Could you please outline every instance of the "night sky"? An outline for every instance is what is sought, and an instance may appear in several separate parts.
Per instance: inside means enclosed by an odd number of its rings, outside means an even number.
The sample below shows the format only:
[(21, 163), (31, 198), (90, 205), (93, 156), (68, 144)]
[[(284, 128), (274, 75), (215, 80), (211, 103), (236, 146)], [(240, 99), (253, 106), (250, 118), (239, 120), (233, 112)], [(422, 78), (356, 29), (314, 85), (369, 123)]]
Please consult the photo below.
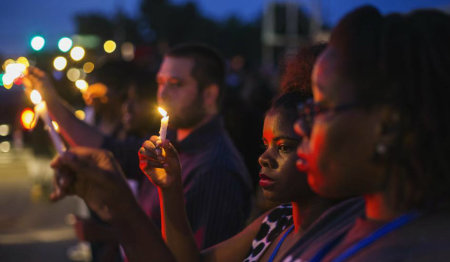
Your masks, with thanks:
[[(113, 15), (118, 8), (131, 16), (137, 16), (140, 0), (79, 0), (75, 1), (65, 0), (6, 0), (1, 3), (3, 12), (0, 16), (0, 54), (11, 56), (16, 56), (25, 54), (27, 50), (31, 36), (38, 33), (46, 37), (48, 48), (56, 47), (56, 42), (60, 37), (73, 35), (74, 31), (73, 16), (78, 13), (99, 12), (109, 15)], [(417, 8), (434, 7), (450, 9), (450, 0), (325, 0), (321, 0), (323, 20), (333, 26), (345, 13), (362, 4), (372, 4), (379, 8), (383, 13), (396, 12), (406, 12)], [(252, 20), (261, 13), (265, 0), (194, 0), (205, 15), (219, 19), (223, 19), (232, 14), (236, 15), (247, 21)], [(298, 0), (298, 2), (307, 6), (314, 0)], [(172, 0), (176, 3), (186, 2), (186, 0)]]

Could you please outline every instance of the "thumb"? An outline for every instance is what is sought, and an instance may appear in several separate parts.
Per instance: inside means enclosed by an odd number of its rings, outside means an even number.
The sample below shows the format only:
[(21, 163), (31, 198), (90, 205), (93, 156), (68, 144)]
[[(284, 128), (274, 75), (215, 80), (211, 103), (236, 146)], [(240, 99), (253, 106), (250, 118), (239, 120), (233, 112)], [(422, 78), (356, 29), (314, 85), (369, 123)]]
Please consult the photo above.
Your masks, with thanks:
[(169, 140), (164, 140), (161, 145), (164, 150), (165, 154), (165, 157), (169, 159), (173, 159), (174, 158), (178, 159), (178, 153), (174, 146), (171, 144)]

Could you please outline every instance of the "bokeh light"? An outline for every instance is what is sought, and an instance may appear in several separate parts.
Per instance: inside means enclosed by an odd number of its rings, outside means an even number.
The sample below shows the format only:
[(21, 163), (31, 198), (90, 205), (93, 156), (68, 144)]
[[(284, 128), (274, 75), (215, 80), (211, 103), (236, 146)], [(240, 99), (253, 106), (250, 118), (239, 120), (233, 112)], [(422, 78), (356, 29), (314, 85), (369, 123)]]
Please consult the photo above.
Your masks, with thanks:
[(6, 66), (9, 66), (7, 65), (17, 62), (12, 59), (7, 59), (3, 64), (2, 66), (3, 70), (6, 70)]
[(20, 74), (24, 73), (26, 69), (26, 66), (24, 64), (16, 63), (11, 63), (7, 65), (5, 69), (6, 74), (11, 74), (15, 76), (18, 75), (20, 76)]
[(106, 53), (111, 53), (115, 51), (116, 47), (116, 43), (112, 40), (109, 40), (105, 41), (104, 45), (104, 49)]
[(75, 85), (81, 92), (85, 92), (88, 88), (88, 84), (85, 80), (81, 79), (75, 81)]
[(78, 119), (83, 120), (85, 119), (86, 115), (84, 111), (82, 110), (76, 110), (75, 113), (75, 115)]
[(28, 59), (25, 57), (19, 57), (16, 62), (20, 64), (22, 64), (26, 67), (29, 67), (30, 64)]
[(0, 145), (0, 151), (4, 153), (8, 153), (10, 151), (11, 147), (11, 145), (9, 141), (3, 141), (5, 142), (1, 142)]
[(37, 121), (35, 121), (35, 115), (34, 111), (29, 108), (25, 108), (22, 112), (21, 117), (21, 123), (24, 129), (33, 129), (35, 126)]
[(73, 82), (74, 82), (80, 79), (81, 75), (81, 73), (79, 69), (75, 68), (71, 68), (67, 71), (66, 75), (69, 80)]
[(10, 126), (6, 124), (2, 124), (1, 126), (0, 124), (0, 136), (5, 136), (9, 135), (10, 131)]
[(31, 40), (30, 44), (33, 50), (38, 51), (42, 50), (45, 44), (45, 39), (41, 36), (34, 36)]
[(83, 71), (86, 73), (91, 73), (94, 69), (95, 68), (94, 63), (90, 62), (86, 62), (83, 66)]
[(61, 52), (68, 52), (72, 47), (73, 43), (72, 39), (71, 39), (67, 37), (62, 37), (58, 42), (58, 47)]
[(79, 46), (76, 46), (71, 49), (70, 54), (71, 58), (75, 61), (80, 61), (85, 56), (85, 52), (84, 48), (83, 48)]
[(59, 56), (55, 58), (53, 62), (53, 65), (56, 70), (61, 71), (65, 69), (67, 65), (67, 59), (65, 57)]
[(10, 89), (13, 85), (14, 83), (19, 84), (23, 83), (21, 78), (25, 72), (27, 67), (25, 61), (21, 59), (23, 63), (18, 63), (12, 59), (8, 59), (3, 65), (5, 72), (1, 77), (2, 78), (1, 80), (2, 84), (6, 89)]
[(41, 95), (38, 90), (33, 90), (30, 94), (30, 98), (33, 104), (37, 105), (38, 104), (42, 101), (42, 99)]
[(134, 57), (135, 48), (133, 44), (129, 42), (125, 42), (121, 47), (121, 52), (122, 58), (126, 61), (131, 61), (135, 58)]
[(11, 87), (8, 88), (8, 86), (12, 86), (14, 80), (11, 75), (12, 74), (5, 74), (2, 76), (2, 80), (4, 87), (8, 89)]

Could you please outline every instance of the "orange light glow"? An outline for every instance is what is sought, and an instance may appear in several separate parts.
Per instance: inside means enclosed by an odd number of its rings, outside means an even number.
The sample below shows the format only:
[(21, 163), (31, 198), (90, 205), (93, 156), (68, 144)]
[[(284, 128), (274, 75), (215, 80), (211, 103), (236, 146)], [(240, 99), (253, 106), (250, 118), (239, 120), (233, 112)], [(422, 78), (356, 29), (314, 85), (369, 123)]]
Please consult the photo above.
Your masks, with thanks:
[(24, 129), (25, 129), (29, 130), (34, 128), (36, 124), (37, 121), (36, 120), (34, 111), (29, 108), (25, 108), (22, 112), (21, 117), (21, 123)]

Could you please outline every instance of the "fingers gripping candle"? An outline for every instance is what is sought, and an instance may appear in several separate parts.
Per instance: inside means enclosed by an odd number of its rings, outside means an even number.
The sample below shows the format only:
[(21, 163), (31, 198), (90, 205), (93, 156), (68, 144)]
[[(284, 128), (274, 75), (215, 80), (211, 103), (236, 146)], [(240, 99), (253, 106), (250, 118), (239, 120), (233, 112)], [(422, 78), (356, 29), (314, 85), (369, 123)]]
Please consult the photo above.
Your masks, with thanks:
[(35, 110), (36, 115), (40, 116), (43, 120), (49, 133), (51, 139), (58, 153), (61, 154), (66, 150), (64, 144), (58, 134), (51, 120), (47, 109), (46, 104), (42, 99), (40, 94), (37, 90), (33, 90), (30, 95), (31, 100), (35, 106), (34, 110)]
[(163, 117), (161, 120), (161, 125), (159, 133), (160, 134), (160, 138), (162, 142), (166, 139), (167, 129), (168, 125), (169, 117), (164, 109), (160, 107), (158, 107), (158, 110)]

